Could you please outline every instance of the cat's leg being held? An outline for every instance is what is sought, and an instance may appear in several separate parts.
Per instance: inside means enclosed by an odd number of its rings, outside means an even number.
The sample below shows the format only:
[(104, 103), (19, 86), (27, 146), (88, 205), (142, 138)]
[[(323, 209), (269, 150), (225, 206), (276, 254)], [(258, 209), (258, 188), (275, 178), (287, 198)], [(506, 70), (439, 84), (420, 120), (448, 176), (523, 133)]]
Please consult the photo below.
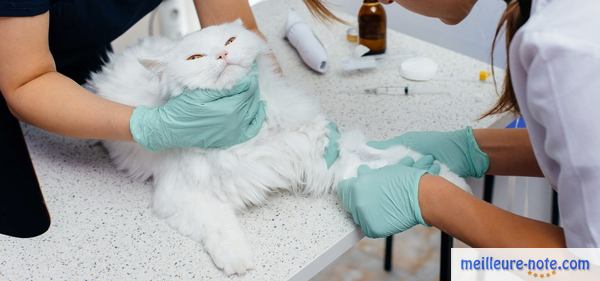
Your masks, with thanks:
[[(407, 156), (411, 157), (415, 161), (419, 160), (423, 155), (408, 148), (400, 145), (383, 150), (381, 150), (365, 145), (364, 148), (363, 153), (370, 155), (371, 161), (367, 164), (372, 168), (379, 168), (388, 165), (397, 163), (403, 158)], [(462, 189), (468, 192), (472, 192), (470, 187), (465, 180), (454, 173), (443, 163), (436, 160), (435, 162), (440, 165), (440, 171), (438, 175), (458, 186)]]
[(224, 271), (226, 275), (237, 274), (242, 274), (253, 268), (254, 260), (250, 246), (240, 225), (234, 209), (230, 204), (221, 201), (209, 192), (201, 191), (196, 187), (187, 185), (185, 175), (171, 173), (171, 175), (162, 174), (162, 177), (155, 178), (155, 191), (153, 201), (153, 209), (156, 215), (166, 220), (169, 225), (183, 235), (203, 244), (205, 249), (211, 257), (216, 266)]
[[(366, 140), (363, 134), (357, 131), (351, 131), (344, 134), (340, 142), (341, 149), (340, 156), (336, 164), (337, 175), (336, 182), (352, 177), (356, 177), (356, 172), (359, 166), (365, 164), (373, 169), (377, 169), (389, 165), (397, 163), (406, 156), (410, 157), (417, 162), (423, 155), (404, 146), (398, 145), (383, 150), (372, 147), (366, 144)], [(445, 164), (436, 161), (440, 166), (440, 171), (439, 175), (466, 191), (471, 192), (471, 189), (464, 179), (452, 172)]]

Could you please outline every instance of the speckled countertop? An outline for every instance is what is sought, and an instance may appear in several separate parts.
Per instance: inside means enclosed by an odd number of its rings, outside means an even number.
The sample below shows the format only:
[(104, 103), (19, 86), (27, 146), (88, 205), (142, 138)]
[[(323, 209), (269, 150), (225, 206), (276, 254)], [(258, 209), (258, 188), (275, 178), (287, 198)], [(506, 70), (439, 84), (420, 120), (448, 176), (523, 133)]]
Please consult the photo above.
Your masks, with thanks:
[[(199, 244), (181, 236), (151, 214), (149, 207), (151, 184), (131, 181), (112, 167), (103, 148), (91, 141), (84, 141), (56, 136), (25, 125), (24, 131), (44, 195), (52, 217), (52, 225), (47, 233), (32, 239), (22, 239), (0, 236), (0, 280), (229, 280), (212, 263)], [(407, 130), (450, 130), (468, 125), (483, 127), (490, 125), (493, 120), (476, 121), (477, 117), (494, 102), (493, 84), (477, 82), (478, 71), (487, 68), (486, 64), (398, 33), (390, 32), (388, 36), (388, 58), (377, 71), (343, 74), (336, 62), (349, 51), (344, 39), (346, 26), (338, 25), (323, 26), (312, 22), (300, 0), (271, 0), (253, 7), (261, 30), (267, 36), (288, 79), (318, 96), (322, 102), (322, 107), (341, 128), (360, 127), (372, 138), (390, 137)], [(315, 265), (327, 251), (331, 259), (351, 246), (356, 239), (355, 228), (342, 210), (334, 195), (316, 199), (280, 194), (273, 196), (267, 205), (249, 210), (240, 217), (255, 252), (258, 268), (243, 276), (230, 278), (234, 280), (286, 280), (293, 276), (300, 279), (311, 276), (311, 272), (300, 272), (311, 265), (313, 271), (325, 265)], [(295, 52), (280, 36), (289, 6), (294, 7), (311, 23), (330, 54), (330, 71), (323, 76), (306, 69)], [(438, 62), (441, 69), (434, 81), (423, 83), (410, 83), (399, 77), (398, 66), (403, 57), (425, 54)], [(411, 96), (393, 95), (376, 96), (361, 94), (362, 89), (386, 85), (407, 85), (422, 93)], [(332, 247), (342, 247), (332, 252)], [(343, 239), (353, 240), (344, 244)]]

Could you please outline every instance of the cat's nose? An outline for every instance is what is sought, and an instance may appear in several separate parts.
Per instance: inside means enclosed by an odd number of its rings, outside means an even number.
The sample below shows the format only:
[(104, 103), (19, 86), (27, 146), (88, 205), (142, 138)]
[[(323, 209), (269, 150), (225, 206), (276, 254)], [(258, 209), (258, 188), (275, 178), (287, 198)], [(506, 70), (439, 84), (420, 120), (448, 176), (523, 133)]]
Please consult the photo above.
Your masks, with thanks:
[(226, 50), (224, 50), (218, 54), (218, 59), (225, 59), (227, 57), (228, 53)]

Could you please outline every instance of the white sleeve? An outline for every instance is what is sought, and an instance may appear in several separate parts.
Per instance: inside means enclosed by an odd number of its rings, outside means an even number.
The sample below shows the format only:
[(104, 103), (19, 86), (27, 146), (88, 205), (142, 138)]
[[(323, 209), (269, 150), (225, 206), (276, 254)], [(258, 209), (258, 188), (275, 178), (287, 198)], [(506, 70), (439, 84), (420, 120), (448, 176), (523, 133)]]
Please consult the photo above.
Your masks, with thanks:
[(526, 72), (525, 91), (522, 99), (530, 118), (539, 125), (535, 136), (543, 147), (534, 148), (537, 156), (544, 154), (538, 160), (552, 163), (540, 163), (540, 166), (555, 168), (554, 178), (559, 194), (559, 207), (568, 247), (600, 247), (600, 45), (574, 41), (573, 37), (565, 38), (552, 34), (531, 33), (520, 43), (521, 67)]

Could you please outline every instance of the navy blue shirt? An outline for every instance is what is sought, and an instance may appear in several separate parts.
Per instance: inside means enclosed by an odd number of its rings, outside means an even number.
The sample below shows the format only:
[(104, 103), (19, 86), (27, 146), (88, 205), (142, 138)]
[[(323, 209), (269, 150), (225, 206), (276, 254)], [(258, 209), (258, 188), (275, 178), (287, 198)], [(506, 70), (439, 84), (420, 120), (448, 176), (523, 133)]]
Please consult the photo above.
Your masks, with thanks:
[(0, 16), (5, 17), (17, 16), (21, 17), (38, 15), (49, 11), (50, 24), (49, 29), (49, 46), (59, 72), (71, 78), (82, 85), (88, 77), (90, 72), (98, 70), (107, 58), (107, 52), (111, 50), (111, 42), (126, 31), (134, 24), (160, 4), (161, 0), (11, 0), (0, 0)]

